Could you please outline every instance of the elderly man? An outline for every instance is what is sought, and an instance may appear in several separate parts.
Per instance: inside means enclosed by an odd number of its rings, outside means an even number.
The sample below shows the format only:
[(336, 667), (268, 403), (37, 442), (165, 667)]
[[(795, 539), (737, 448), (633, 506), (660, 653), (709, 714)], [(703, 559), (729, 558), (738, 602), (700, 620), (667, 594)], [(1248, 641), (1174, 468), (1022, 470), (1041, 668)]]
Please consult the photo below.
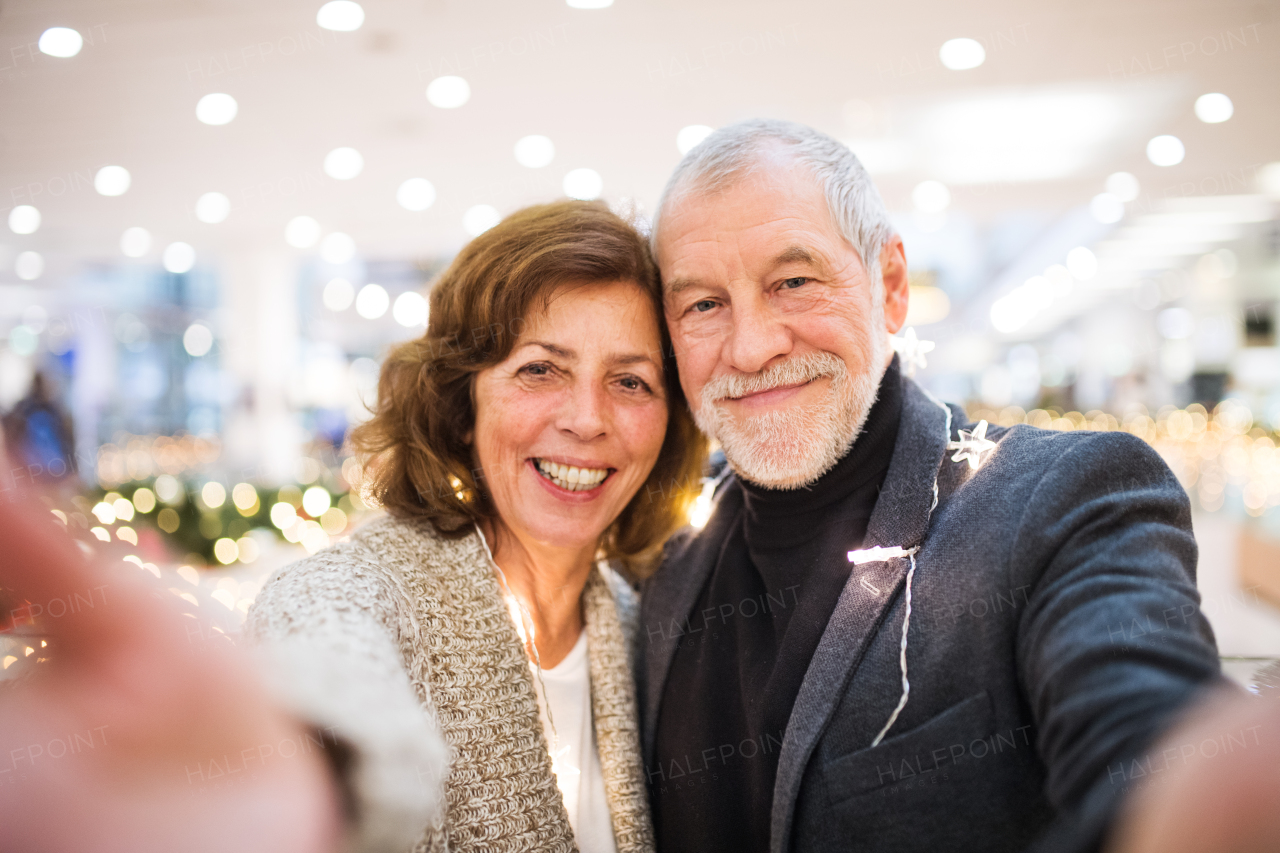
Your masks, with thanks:
[(1199, 612), (1194, 576), (1196, 552), (1186, 494), (1154, 451), (1131, 435), (975, 426), (904, 376), (889, 339), (904, 323), (908, 299), (906, 260), (877, 191), (850, 150), (810, 128), (776, 121), (749, 121), (721, 129), (684, 157), (665, 190), (652, 235), (665, 283), (665, 308), (685, 393), (703, 431), (720, 442), (731, 468), (705, 529), (674, 539), (646, 589), (641, 620), (643, 741), (659, 851), (981, 851), (1021, 849), (1037, 842), (1060, 849), (1095, 849), (1125, 788), (1143, 783), (1142, 756), (1179, 708), (1219, 670), (1212, 633)]

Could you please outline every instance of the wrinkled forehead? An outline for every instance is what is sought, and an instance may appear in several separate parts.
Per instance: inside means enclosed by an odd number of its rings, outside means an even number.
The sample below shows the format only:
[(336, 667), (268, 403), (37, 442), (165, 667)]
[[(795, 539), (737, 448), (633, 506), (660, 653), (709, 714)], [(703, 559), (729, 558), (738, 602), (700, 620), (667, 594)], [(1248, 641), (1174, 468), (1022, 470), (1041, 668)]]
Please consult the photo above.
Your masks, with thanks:
[(764, 225), (786, 213), (801, 210), (814, 227), (825, 230), (835, 226), (823, 187), (808, 167), (784, 149), (760, 151), (732, 167), (713, 170), (707, 174), (690, 176), (676, 182), (668, 188), (654, 223), (652, 245), (660, 264), (672, 246), (687, 238), (691, 230), (715, 230), (722, 234)]

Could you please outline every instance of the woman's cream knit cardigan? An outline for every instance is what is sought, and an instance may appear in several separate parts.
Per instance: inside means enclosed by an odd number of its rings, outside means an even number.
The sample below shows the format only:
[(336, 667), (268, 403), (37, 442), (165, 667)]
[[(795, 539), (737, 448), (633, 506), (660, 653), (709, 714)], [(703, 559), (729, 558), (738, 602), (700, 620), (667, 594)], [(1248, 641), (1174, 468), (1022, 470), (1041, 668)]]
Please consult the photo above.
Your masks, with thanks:
[[(301, 717), (355, 751), (354, 766), (347, 771), (355, 808), (349, 847), (356, 850), (479, 851), (572, 851), (576, 848), (543, 733), (529, 663), (477, 533), (449, 541), (437, 535), (429, 523), (384, 517), (361, 528), (349, 540), (283, 569), (265, 585), (250, 612), (246, 633), (266, 653), (272, 686)], [(639, 746), (636, 703), (630, 653), (638, 612), (635, 594), (613, 571), (593, 570), (582, 596), (587, 635), (594, 725), (618, 853), (653, 851), (653, 838)]]

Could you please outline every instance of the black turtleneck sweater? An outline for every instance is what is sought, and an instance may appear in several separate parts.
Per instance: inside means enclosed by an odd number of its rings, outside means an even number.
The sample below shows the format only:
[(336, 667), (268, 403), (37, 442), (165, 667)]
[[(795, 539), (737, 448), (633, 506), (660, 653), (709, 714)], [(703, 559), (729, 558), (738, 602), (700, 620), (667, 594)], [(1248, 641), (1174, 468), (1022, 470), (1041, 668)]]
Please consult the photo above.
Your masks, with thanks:
[(744, 490), (742, 506), (730, 524), (716, 564), (689, 615), (689, 631), (677, 647), (659, 708), (655, 763), (647, 768), (658, 847), (663, 852), (722, 850), (767, 853), (774, 786), (783, 735), (805, 673), (850, 572), (846, 551), (861, 547), (897, 438), (902, 402), (901, 378), (896, 355), (882, 379), (877, 400), (849, 453), (811, 487), (801, 490), (770, 490), (739, 480), (732, 487)]

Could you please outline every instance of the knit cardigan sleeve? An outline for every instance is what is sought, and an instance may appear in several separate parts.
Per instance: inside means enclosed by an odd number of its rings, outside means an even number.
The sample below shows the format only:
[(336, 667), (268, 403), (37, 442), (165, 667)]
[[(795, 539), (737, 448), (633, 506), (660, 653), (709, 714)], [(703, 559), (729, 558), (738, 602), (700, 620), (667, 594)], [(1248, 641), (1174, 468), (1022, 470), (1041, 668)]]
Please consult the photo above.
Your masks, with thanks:
[(412, 643), (413, 617), (402, 604), (406, 599), (398, 578), (357, 542), (346, 542), (282, 569), (266, 583), (249, 613), (244, 636), (260, 651), (270, 686), (283, 704), (320, 733), (322, 742), (342, 744), (354, 757), (341, 772), (351, 806), (347, 850), (363, 853), (411, 850), (423, 837), (424, 829), (441, 821), (443, 780), (447, 772), (448, 754), (427, 696), (416, 696), (400, 649)]

